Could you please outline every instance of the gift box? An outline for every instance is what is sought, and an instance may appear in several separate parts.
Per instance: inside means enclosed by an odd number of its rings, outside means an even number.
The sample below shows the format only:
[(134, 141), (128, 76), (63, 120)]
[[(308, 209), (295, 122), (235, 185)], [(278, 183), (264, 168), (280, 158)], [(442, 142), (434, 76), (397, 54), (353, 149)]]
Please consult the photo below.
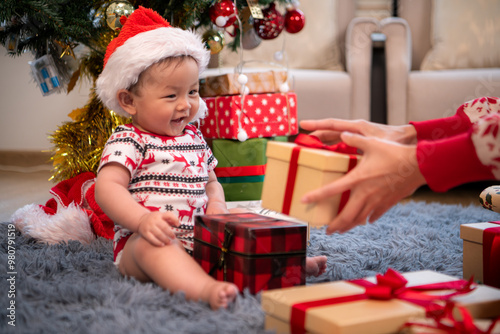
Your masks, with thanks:
[[(238, 81), (239, 73), (234, 72), (215, 76), (210, 76), (200, 79), (200, 97), (212, 97), (224, 95), (238, 95), (241, 93), (242, 85)], [(249, 79), (245, 85), (249, 90), (249, 94), (272, 93), (279, 92), (281, 85), (287, 82), (287, 71), (278, 71), (268, 70), (270, 71), (252, 72), (245, 72), (244, 74)]]
[(483, 207), (487, 209), (492, 211), (499, 212), (500, 214), (500, 186), (496, 185), (488, 187), (482, 191), (479, 197), (479, 200)]
[[(240, 126), (246, 133), (248, 138), (272, 137), (281, 136), (290, 136), (298, 133), (297, 118), (297, 102), (295, 93), (287, 93), (285, 94), (278, 93), (274, 94), (255, 94), (245, 95), (244, 99), (240, 96), (221, 96), (204, 98), (208, 108), (208, 115), (201, 121), (200, 130), (206, 138), (237, 139), (238, 133)], [(244, 107), (242, 112), (242, 102)]]
[[(324, 149), (310, 148), (304, 147), (295, 143), (287, 143), (269, 142), (266, 150), (267, 160), (266, 172), (262, 194), (262, 207), (289, 215), (307, 222), (312, 226), (322, 226), (328, 224), (338, 213), (342, 209), (349, 197), (349, 192), (337, 196), (326, 198), (316, 203), (306, 204), (301, 203), (301, 199), (304, 194), (334, 181), (341, 177), (355, 166), (360, 156), (353, 154), (338, 153)], [(303, 138), (302, 133), (297, 139)]]
[(193, 257), (208, 274), (220, 281), (232, 282), (242, 291), (247, 287), (252, 294), (263, 290), (294, 286), (305, 284), (305, 266), (307, 225), (299, 223), (276, 219), (252, 213), (242, 213), (240, 214), (204, 215), (196, 217), (194, 229), (194, 246)]
[(462, 333), (489, 334), (500, 334), (500, 321), (496, 321), (489, 319), (473, 319), (471, 326), (469, 323), (467, 330), (463, 327), (467, 326), (463, 322), (460, 322), (459, 328), (464, 330), (452, 330), (448, 329), (452, 326), (446, 323), (440, 323), (438, 326), (433, 319), (420, 319), (409, 319), (413, 324), (405, 328), (401, 333), (408, 334), (439, 334)]
[(500, 222), (484, 222), (480, 223), (462, 224), (460, 228), (460, 236), (463, 240), (463, 277), (467, 279), (473, 277), (476, 281), (499, 288), (500, 288)]
[[(427, 270), (402, 274), (389, 270), (386, 274), (362, 280), (340, 281), (266, 291), (262, 292), (261, 301), (262, 307), (266, 314), (265, 329), (274, 330), (278, 333), (327, 333), (332, 334), (341, 333), (345, 334), (356, 333), (395, 333), (411, 319), (426, 317), (426, 308), (430, 303), (439, 308), (441, 304), (432, 302), (434, 298), (444, 299), (449, 298), (457, 305), (464, 306), (474, 318), (490, 318), (500, 315), (500, 289), (484, 286), (477, 286), (471, 292), (470, 283), (447, 275)], [(403, 276), (402, 280), (392, 278)]]
[[(226, 201), (237, 201), (260, 200), (265, 173), (267, 159), (265, 153), (268, 140), (273, 140), (265, 138), (254, 138), (242, 142), (225, 139), (214, 139), (211, 145), (213, 153), (218, 161), (218, 165), (215, 169), (215, 173), (224, 191)], [(287, 137), (275, 137), (274, 140), (282, 141), (287, 141)]]

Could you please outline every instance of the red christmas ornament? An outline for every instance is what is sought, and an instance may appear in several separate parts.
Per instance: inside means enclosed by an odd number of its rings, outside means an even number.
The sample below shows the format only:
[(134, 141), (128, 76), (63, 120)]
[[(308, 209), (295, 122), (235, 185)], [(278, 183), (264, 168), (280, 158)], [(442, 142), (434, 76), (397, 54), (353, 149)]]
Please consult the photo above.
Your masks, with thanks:
[(209, 9), (209, 17), (213, 23), (220, 27), (228, 27), (232, 25), (237, 19), (236, 14), (236, 8), (232, 0), (220, 0), (213, 4)]
[(305, 18), (304, 14), (301, 10), (297, 9), (289, 9), (291, 10), (287, 10), (285, 17), (285, 28), (288, 33), (296, 33), (300, 32), (303, 28), (305, 24)]
[(267, 40), (276, 38), (281, 32), (284, 28), (284, 24), (285, 20), (283, 16), (280, 12), (275, 9), (275, 3), (271, 3), (269, 7), (263, 10), (264, 19), (254, 19), (254, 28), (258, 36), (263, 39)]

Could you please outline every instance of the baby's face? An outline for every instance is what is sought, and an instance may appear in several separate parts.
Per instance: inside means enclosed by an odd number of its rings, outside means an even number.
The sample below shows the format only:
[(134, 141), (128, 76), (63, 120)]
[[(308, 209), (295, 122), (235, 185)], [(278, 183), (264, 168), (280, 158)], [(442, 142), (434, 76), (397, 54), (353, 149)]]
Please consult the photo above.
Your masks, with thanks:
[(160, 135), (174, 136), (181, 135), (185, 127), (196, 115), (199, 107), (199, 97), (198, 66), (195, 60), (191, 58), (184, 58), (183, 60), (170, 62), (168, 65), (162, 64), (154, 64), (141, 77), (141, 83), (138, 87), (137, 94), (133, 93), (134, 106), (136, 113), (133, 117), (134, 124), (142, 130)]

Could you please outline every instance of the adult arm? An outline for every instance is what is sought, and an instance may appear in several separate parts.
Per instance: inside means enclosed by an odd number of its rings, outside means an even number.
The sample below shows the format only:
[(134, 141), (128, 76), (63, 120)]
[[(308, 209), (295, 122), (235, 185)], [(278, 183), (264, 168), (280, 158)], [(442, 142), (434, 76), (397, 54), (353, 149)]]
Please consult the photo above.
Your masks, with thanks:
[(481, 118), (493, 113), (500, 113), (500, 102), (498, 97), (482, 97), (467, 102), (461, 105), (453, 116), (417, 122), (411, 122), (409, 123), (415, 127), (418, 140), (437, 140), (455, 136), (469, 131), (473, 124), (477, 123)]
[(368, 218), (372, 223), (403, 198), (411, 194), (419, 187), (425, 183), (425, 179), (420, 172), (416, 157), (416, 145), (405, 145), (382, 139), (344, 132), (340, 137), (346, 144), (357, 147), (363, 151), (363, 157), (356, 167), (338, 180), (306, 194), (301, 200), (305, 203), (317, 202), (326, 197), (338, 195), (345, 191), (350, 189), (350, 198), (341, 212), (328, 224), (327, 233), (344, 232), (360, 224), (365, 224)]
[(468, 131), (454, 136), (438, 140), (422, 140), (417, 143), (417, 157), (420, 170), (430, 188), (435, 191), (441, 192), (462, 184), (476, 181), (500, 179), (500, 138), (498, 132), (500, 125), (500, 114), (490, 114), (474, 123)]

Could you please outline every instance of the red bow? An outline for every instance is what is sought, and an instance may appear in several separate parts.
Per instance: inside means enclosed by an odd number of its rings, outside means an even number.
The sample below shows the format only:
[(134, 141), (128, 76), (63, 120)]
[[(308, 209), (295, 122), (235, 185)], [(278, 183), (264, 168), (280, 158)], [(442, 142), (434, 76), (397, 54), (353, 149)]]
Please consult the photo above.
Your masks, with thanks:
[(303, 134), (299, 134), (295, 140), (295, 143), (299, 145), (311, 148), (316, 148), (323, 149), (335, 152), (347, 154), (357, 154), (358, 150), (354, 147), (348, 145), (343, 142), (336, 144), (330, 146), (325, 144), (316, 136)]
[[(407, 281), (401, 273), (389, 268), (385, 274), (376, 275), (377, 285), (364, 280), (354, 280), (350, 282), (366, 287), (365, 293), (369, 299), (391, 300), (395, 298), (403, 300), (425, 307), (429, 306), (433, 302), (437, 300), (447, 300), (456, 295), (467, 293), (473, 290), (472, 286), (472, 280), (466, 281), (460, 280), (448, 282), (432, 284), (428, 284), (421, 286), (406, 287)], [(453, 288), (454, 292), (442, 295), (428, 295), (420, 291), (444, 290)]]
[[(303, 333), (305, 328), (305, 323), (306, 313), (309, 308), (318, 307), (355, 301), (367, 299), (376, 299), (389, 300), (394, 298), (402, 300), (424, 307), (428, 310), (439, 301), (448, 301), (452, 296), (463, 294), (471, 291), (472, 280), (466, 281), (460, 280), (431, 284), (410, 287), (406, 287), (408, 281), (398, 272), (390, 268), (384, 275), (377, 275), (377, 284), (361, 279), (347, 281), (366, 288), (364, 293), (339, 297), (335, 297), (299, 303), (292, 305), (290, 319), (291, 329), (293, 333)], [(454, 290), (451, 293), (442, 295), (432, 295), (421, 292), (431, 290)]]
[(371, 286), (366, 287), (366, 293), (369, 298), (374, 299), (389, 300), (397, 297), (402, 288), (404, 288), (408, 282), (401, 274), (389, 268), (384, 275), (377, 274), (377, 285)]
[[(357, 149), (353, 147), (349, 146), (344, 143), (340, 143), (329, 146), (322, 143), (318, 137), (304, 134), (299, 134), (295, 140), (296, 147), (292, 151), (287, 178), (287, 182), (284, 199), (281, 212), (287, 215), (290, 214), (291, 205), (295, 184), (296, 173), (297, 175), (299, 153), (302, 147), (319, 149), (323, 149), (339, 153), (349, 154), (350, 158), (347, 172), (353, 169), (357, 163), (357, 158), (352, 155), (357, 153)], [(350, 191), (348, 190), (341, 195), (341, 200), (339, 204), (338, 212), (339, 214), (349, 199)]]

